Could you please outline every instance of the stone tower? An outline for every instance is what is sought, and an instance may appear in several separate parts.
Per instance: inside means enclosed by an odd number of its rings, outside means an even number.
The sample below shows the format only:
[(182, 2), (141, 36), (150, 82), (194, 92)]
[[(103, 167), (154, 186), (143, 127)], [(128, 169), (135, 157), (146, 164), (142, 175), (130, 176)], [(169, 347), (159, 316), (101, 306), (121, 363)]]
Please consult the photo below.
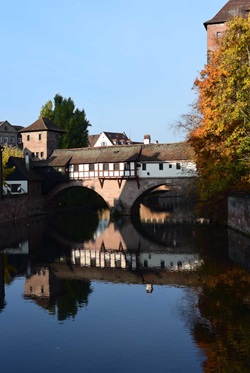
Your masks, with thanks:
[(47, 159), (51, 154), (53, 150), (58, 148), (59, 144), (60, 136), (67, 131), (62, 129), (57, 126), (50, 120), (42, 117), (29, 126), (19, 131), (22, 136), (23, 149), (25, 154), (29, 154), (32, 160), (36, 160)]
[(229, 0), (219, 11), (211, 20), (205, 22), (204, 25), (207, 31), (207, 50), (208, 62), (209, 60), (209, 52), (216, 49), (216, 38), (220, 37), (225, 30), (227, 26), (227, 22), (231, 20), (233, 17), (237, 16), (247, 18), (250, 11), (250, 0)]

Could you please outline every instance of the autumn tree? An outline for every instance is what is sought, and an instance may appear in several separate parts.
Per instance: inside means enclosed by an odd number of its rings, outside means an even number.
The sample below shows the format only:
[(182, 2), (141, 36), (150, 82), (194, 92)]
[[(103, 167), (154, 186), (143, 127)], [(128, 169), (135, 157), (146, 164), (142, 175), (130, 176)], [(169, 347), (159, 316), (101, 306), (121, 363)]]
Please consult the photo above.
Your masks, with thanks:
[(11, 171), (12, 173), (14, 168), (9, 168), (7, 165), (8, 161), (11, 156), (18, 157), (23, 157), (23, 151), (19, 148), (17, 146), (13, 147), (14, 146), (5, 145), (3, 146), (2, 157), (2, 165), (3, 179), (3, 183), (6, 179), (7, 175), (11, 173)]
[(237, 191), (250, 191), (250, 177), (249, 173), (250, 167), (250, 19), (246, 19), (235, 17), (228, 25), (227, 29), (221, 38), (218, 38), (218, 47), (216, 51), (211, 53), (209, 62), (201, 72), (199, 78), (195, 79), (194, 88), (198, 95), (196, 107), (200, 115), (200, 124), (190, 131), (189, 140), (195, 151), (197, 168), (199, 175), (199, 194), (202, 206), (206, 205), (206, 213), (210, 215), (221, 207), (220, 202), (230, 193)]
[(75, 148), (84, 147), (88, 146), (88, 127), (92, 125), (87, 120), (85, 111), (83, 109), (81, 110), (75, 107), (74, 101), (70, 98), (63, 98), (60, 94), (56, 94), (53, 100), (53, 103), (50, 99), (46, 104), (42, 106), (40, 113), (40, 117), (45, 117), (51, 120), (59, 127), (67, 131), (61, 138), (60, 143), (60, 148)]

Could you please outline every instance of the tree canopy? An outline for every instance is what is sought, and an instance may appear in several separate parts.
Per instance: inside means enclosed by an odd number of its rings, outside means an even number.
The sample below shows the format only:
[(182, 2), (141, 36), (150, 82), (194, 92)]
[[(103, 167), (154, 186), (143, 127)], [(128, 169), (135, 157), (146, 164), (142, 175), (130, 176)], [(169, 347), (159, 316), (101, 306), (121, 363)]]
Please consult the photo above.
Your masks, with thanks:
[(195, 107), (200, 114), (200, 124), (195, 123), (194, 128), (190, 130), (189, 140), (195, 151), (197, 168), (200, 177), (198, 189), (201, 201), (205, 202), (209, 212), (209, 205), (214, 209), (215, 202), (230, 193), (237, 191), (250, 191), (250, 71), (250, 19), (246, 19), (235, 17), (228, 25), (227, 29), (218, 42), (217, 50), (211, 53), (209, 62), (200, 73), (199, 77), (194, 81), (194, 88), (198, 96)]
[(13, 172), (14, 168), (11, 168), (7, 167), (7, 163), (10, 157), (12, 156), (17, 157), (22, 157), (23, 159), (23, 151), (19, 148), (16, 145), (15, 147), (7, 145), (4, 145), (3, 148), (2, 157), (2, 161), (3, 183), (6, 179), (7, 175)]
[(88, 127), (91, 125), (87, 119), (84, 109), (80, 110), (75, 107), (74, 101), (70, 98), (63, 98), (60, 94), (56, 94), (53, 100), (53, 103), (50, 99), (46, 104), (42, 106), (40, 113), (40, 117), (45, 117), (51, 120), (59, 127), (67, 131), (61, 138), (60, 143), (60, 148), (75, 148), (84, 147), (88, 146)]

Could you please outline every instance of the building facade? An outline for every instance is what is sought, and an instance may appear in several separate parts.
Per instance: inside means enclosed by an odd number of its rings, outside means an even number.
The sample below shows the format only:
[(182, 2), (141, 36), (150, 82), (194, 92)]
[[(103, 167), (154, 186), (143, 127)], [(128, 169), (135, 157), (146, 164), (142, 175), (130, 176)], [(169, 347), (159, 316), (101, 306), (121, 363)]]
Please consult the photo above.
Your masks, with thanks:
[(60, 137), (65, 131), (57, 126), (50, 120), (46, 118), (40, 118), (29, 126), (19, 131), (21, 133), (24, 152), (25, 154), (29, 154), (32, 160), (43, 160), (48, 158), (51, 154), (53, 150), (58, 148), (60, 139)]
[(9, 145), (13, 146), (17, 146), (21, 147), (22, 141), (21, 134), (20, 136), (19, 130), (20, 130), (24, 127), (12, 125), (6, 120), (4, 121), (0, 121), (0, 146)]
[(248, 17), (250, 10), (250, 0), (229, 0), (219, 11), (213, 18), (205, 22), (204, 25), (207, 31), (207, 50), (208, 62), (209, 60), (209, 53), (215, 50), (217, 46), (216, 40), (221, 36), (226, 29), (228, 21), (232, 20), (235, 16), (246, 18)]

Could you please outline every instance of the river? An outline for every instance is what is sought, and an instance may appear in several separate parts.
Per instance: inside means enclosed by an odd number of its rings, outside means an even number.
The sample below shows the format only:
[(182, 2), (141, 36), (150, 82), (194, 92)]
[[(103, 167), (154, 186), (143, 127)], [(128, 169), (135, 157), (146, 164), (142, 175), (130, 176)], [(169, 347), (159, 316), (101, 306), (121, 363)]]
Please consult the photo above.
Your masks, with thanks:
[(107, 209), (93, 213), (87, 213), (80, 210), (30, 219), (0, 227), (0, 320), (1, 372), (74, 372), (131, 372), (142, 373), (181, 372), (250, 372), (250, 239), (232, 230), (205, 223), (197, 223), (191, 213), (179, 204), (168, 200), (163, 208), (154, 210), (148, 206), (141, 205), (139, 218), (135, 220), (128, 217), (111, 220)]

